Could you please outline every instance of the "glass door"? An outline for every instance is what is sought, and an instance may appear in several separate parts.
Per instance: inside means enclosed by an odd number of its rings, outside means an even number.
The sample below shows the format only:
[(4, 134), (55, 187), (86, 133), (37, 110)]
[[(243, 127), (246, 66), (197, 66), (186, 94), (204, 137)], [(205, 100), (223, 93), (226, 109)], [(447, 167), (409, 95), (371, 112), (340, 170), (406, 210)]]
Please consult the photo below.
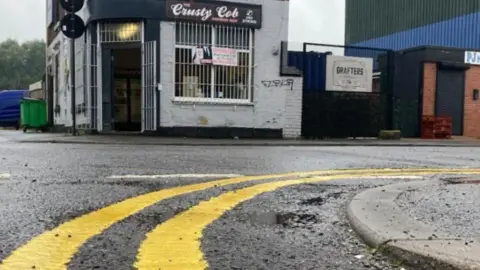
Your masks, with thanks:
[(142, 91), (141, 86), (141, 79), (139, 78), (131, 78), (130, 81), (130, 109), (131, 107), (130, 122), (131, 122), (135, 124), (140, 124), (142, 119), (141, 96)]
[(113, 96), (114, 104), (114, 108), (113, 114), (115, 126), (119, 125), (128, 121), (128, 110), (127, 106), (128, 92), (128, 78), (114, 78), (114, 91)]

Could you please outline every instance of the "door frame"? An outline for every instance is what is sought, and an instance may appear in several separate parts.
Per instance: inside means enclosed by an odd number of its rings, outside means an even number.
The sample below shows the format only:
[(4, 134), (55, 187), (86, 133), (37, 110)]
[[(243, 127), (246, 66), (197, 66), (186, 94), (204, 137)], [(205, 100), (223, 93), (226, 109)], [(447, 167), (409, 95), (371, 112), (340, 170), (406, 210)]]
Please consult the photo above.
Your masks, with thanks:
[[(119, 49), (137, 49), (142, 50), (142, 43), (138, 42), (113, 42), (111, 43), (103, 43), (99, 46), (101, 46), (102, 53), (107, 53), (110, 59), (107, 65), (102, 61), (102, 72), (103, 76), (102, 81), (102, 86), (103, 96), (109, 97), (110, 101), (109, 108), (103, 103), (104, 98), (102, 98), (102, 108), (103, 114), (107, 113), (107, 115), (103, 116), (103, 123), (104, 131), (106, 125), (110, 127), (107, 131), (115, 131), (113, 96), (114, 92), (113, 89), (115, 77), (115, 67), (114, 50)], [(107, 71), (109, 75), (107, 78), (105, 75)], [(105, 123), (107, 117), (109, 119), (108, 123)], [(103, 61), (105, 59), (102, 55), (102, 59)], [(109, 69), (109, 71), (103, 69)], [(108, 93), (105, 91), (109, 91)]]
[[(464, 132), (464, 128), (465, 108), (465, 85), (466, 71), (469, 67), (464, 66), (448, 65), (440, 63), (438, 63), (437, 68), (435, 86), (435, 99), (434, 110), (435, 116), (438, 116), (438, 103), (437, 105), (439, 92), (438, 90), (439, 72), (441, 70), (448, 70), (453, 71), (462, 72), (462, 87), (461, 96), (462, 112), (460, 126), (461, 131), (459, 136), (463, 136)], [(453, 122), (452, 124), (452, 131), (453, 129)]]
[(156, 40), (142, 42), (142, 88), (142, 125), (141, 132), (155, 132), (158, 128), (158, 89), (157, 87), (158, 83), (157, 70), (158, 60), (157, 58), (158, 54), (157, 47), (158, 49), (158, 44)]
[(127, 123), (134, 123), (133, 119), (132, 118), (133, 113), (132, 110), (132, 91), (132, 80), (137, 79), (141, 82), (141, 75), (137, 77), (136, 76), (122, 75), (116, 75), (114, 74), (113, 80), (118, 79), (122, 79), (126, 80), (127, 88), (126, 86), (127, 96)]

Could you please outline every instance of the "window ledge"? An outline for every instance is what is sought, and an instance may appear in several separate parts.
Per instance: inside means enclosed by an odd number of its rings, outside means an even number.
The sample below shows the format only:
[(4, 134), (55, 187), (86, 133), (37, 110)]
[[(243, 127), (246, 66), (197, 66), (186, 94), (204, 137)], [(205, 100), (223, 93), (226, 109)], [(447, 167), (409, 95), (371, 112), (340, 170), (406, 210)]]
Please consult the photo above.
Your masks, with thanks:
[(172, 101), (174, 102), (172, 103), (191, 104), (204, 104), (225, 105), (241, 105), (252, 106), (255, 104), (249, 100), (226, 99), (214, 98), (205, 98), (183, 97), (174, 97)]

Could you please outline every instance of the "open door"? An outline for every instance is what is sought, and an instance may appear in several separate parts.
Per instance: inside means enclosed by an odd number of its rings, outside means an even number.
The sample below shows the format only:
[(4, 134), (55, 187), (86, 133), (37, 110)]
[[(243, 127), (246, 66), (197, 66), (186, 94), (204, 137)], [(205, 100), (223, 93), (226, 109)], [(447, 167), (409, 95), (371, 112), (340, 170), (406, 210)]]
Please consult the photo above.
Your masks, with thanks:
[(157, 126), (156, 93), (157, 82), (156, 75), (156, 41), (152, 41), (142, 44), (142, 105), (141, 103), (142, 111), (142, 132), (147, 131), (155, 131)]
[(90, 45), (89, 51), (87, 53), (87, 69), (86, 67), (88, 84), (87, 99), (86, 103), (87, 109), (87, 115), (89, 119), (90, 126), (90, 130), (98, 130), (99, 127), (98, 122), (98, 98), (98, 72), (97, 63), (101, 56), (97, 51), (97, 45)]

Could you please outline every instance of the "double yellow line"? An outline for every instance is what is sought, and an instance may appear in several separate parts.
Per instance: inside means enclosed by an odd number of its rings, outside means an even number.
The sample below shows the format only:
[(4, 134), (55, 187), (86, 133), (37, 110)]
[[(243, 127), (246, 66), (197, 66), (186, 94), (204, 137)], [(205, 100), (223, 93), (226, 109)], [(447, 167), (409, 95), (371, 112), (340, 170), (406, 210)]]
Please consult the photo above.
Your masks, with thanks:
[(452, 174), (480, 174), (480, 169), (433, 169), (422, 168), (418, 169), (379, 169), (333, 170), (240, 177), (171, 188), (137, 196), (84, 215), (67, 222), (34, 238), (16, 250), (0, 264), (0, 270), (13, 270), (34, 269), (66, 270), (69, 262), (83, 244), (91, 238), (100, 234), (114, 224), (154, 204), (166, 199), (215, 187), (260, 180), (280, 178), (299, 178), (299, 179), (279, 181), (257, 185), (231, 192), (227, 192), (220, 196), (199, 204), (161, 224), (147, 235), (139, 250), (135, 267), (142, 270), (159, 269), (205, 269), (208, 265), (203, 256), (200, 247), (201, 234), (204, 228), (224, 213), (238, 204), (254, 197), (259, 194), (283, 187), (297, 184), (327, 181), (337, 179), (357, 178), (387, 175), (403, 175)]

